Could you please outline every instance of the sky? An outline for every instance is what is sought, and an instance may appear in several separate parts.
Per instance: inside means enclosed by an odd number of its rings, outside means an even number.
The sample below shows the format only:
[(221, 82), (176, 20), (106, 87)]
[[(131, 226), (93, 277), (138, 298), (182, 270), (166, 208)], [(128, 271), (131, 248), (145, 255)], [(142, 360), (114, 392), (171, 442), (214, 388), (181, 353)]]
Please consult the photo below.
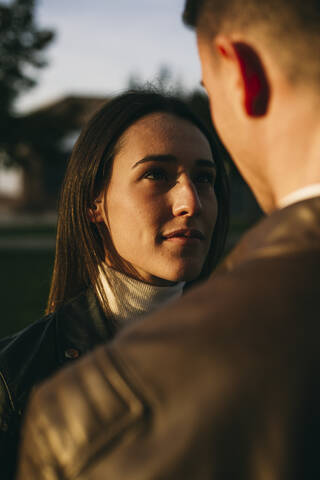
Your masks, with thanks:
[(56, 38), (46, 51), (48, 65), (37, 74), (39, 85), (19, 98), (16, 105), (18, 111), (23, 112), (29, 111), (59, 99), (68, 94), (99, 95), (116, 94), (127, 87), (130, 75), (138, 76), (144, 81), (154, 81), (161, 67), (165, 65), (172, 71), (174, 82), (178, 81), (188, 89), (198, 87), (201, 76), (194, 32), (184, 26), (181, 19), (184, 0), (37, 0), (36, 21), (40, 27), (56, 30)]

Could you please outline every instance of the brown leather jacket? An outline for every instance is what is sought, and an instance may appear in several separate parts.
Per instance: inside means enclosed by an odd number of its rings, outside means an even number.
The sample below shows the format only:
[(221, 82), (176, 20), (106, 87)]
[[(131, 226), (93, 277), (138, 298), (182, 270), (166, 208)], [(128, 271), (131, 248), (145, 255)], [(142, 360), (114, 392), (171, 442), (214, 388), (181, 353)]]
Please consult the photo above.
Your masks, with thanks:
[(196, 480), (290, 480), (313, 480), (320, 477), (319, 451), (320, 405), (320, 320), (319, 312), (320, 290), (320, 197), (298, 203), (275, 213), (263, 221), (244, 238), (217, 274), (170, 307), (137, 322), (123, 331), (111, 344), (99, 348), (43, 385), (33, 397), (24, 431), (19, 480), (130, 480)]

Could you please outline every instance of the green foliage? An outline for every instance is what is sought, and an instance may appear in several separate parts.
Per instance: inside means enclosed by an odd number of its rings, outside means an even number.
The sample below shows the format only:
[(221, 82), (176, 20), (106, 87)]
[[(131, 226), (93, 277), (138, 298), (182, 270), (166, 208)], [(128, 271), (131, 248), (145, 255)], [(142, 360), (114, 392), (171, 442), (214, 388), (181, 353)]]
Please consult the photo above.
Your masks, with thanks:
[(35, 8), (36, 4), (35, 0), (14, 0), (10, 2), (0, 2), (0, 126), (0, 147), (5, 151), (10, 151), (12, 146), (16, 140), (16, 128), (17, 120), (14, 114), (14, 101), (21, 93), (35, 86), (36, 82), (35, 74), (37, 69), (41, 68), (46, 65), (45, 59), (43, 55), (43, 51), (55, 37), (52, 31), (44, 29), (39, 29), (35, 21)]

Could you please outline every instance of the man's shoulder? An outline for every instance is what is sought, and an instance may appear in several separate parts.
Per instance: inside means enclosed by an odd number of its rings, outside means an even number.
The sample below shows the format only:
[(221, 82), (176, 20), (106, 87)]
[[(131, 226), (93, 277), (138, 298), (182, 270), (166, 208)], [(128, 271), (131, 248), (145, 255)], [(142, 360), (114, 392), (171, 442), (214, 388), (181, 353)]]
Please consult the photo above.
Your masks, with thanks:
[[(60, 472), (72, 472), (72, 478), (81, 478), (84, 471), (93, 478), (100, 478), (98, 472), (115, 479), (122, 476), (124, 463), (133, 477), (144, 479), (162, 476), (165, 466), (171, 466), (164, 478), (213, 478), (216, 472), (212, 452), (224, 445), (226, 431), (228, 438), (233, 438), (233, 427), (238, 435), (236, 445), (241, 445), (245, 437), (248, 418), (253, 418), (250, 428), (254, 439), (256, 424), (269, 426), (267, 421), (273, 414), (274, 392), (279, 392), (281, 409), (281, 395), (294, 399), (297, 394), (296, 385), (288, 373), (298, 371), (298, 379), (302, 381), (310, 365), (318, 365), (318, 342), (320, 327), (315, 311), (318, 305), (320, 292), (320, 248), (316, 254), (300, 252), (293, 256), (289, 262), (284, 257), (258, 258), (244, 263), (230, 273), (214, 276), (201, 286), (196, 287), (176, 302), (122, 330), (114, 342), (95, 351), (71, 367), (62, 371), (34, 394), (27, 419), (20, 478), (32, 477), (46, 465), (51, 467), (53, 478), (59, 478)], [(148, 468), (133, 461), (150, 450), (158, 452), (148, 463)], [(243, 407), (239, 424), (233, 425), (233, 418), (238, 416), (237, 406)], [(200, 448), (197, 457), (192, 453), (195, 445), (211, 445), (208, 449)], [(72, 438), (67, 447), (63, 440), (66, 427)], [(205, 465), (206, 476), (198, 475), (200, 465)], [(285, 419), (289, 412), (285, 404), (280, 413)], [(48, 436), (57, 440), (54, 444), (42, 441)], [(271, 394), (260, 399), (259, 394), (265, 390)], [(186, 449), (183, 463), (180, 448)], [(79, 437), (79, 424), (85, 434)], [(43, 432), (43, 418), (47, 428)], [(69, 401), (76, 396), (78, 402)], [(236, 476), (236, 466), (231, 475)]]
[(226, 270), (230, 271), (238, 266), (255, 259), (270, 258), (289, 258), (296, 255), (320, 250), (320, 197), (316, 197), (298, 202), (287, 207), (276, 211), (264, 218), (255, 226), (245, 234), (239, 243), (229, 255), (220, 270)]

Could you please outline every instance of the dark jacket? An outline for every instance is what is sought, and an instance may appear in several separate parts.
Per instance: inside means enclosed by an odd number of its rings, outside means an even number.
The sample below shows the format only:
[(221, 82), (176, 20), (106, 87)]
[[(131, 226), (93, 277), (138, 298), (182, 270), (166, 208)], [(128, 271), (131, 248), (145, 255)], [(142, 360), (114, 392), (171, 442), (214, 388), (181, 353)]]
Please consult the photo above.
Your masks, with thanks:
[(113, 330), (111, 322), (107, 322), (92, 291), (90, 290), (63, 307), (54, 314), (47, 316), (29, 326), (22, 331), (10, 337), (4, 338), (0, 342), (0, 479), (4, 480), (13, 478), (14, 474), (21, 421), (27, 400), (32, 388), (64, 366), (113, 336)]
[(320, 314), (320, 197), (301, 202), (274, 213), (246, 235), (218, 273), (203, 285), (186, 294), (181, 300), (163, 310), (138, 321), (122, 331), (113, 342), (96, 350), (40, 387), (33, 397), (23, 435), (19, 480), (139, 480), (264, 480), (313, 480), (320, 477), (319, 450), (320, 412)]

